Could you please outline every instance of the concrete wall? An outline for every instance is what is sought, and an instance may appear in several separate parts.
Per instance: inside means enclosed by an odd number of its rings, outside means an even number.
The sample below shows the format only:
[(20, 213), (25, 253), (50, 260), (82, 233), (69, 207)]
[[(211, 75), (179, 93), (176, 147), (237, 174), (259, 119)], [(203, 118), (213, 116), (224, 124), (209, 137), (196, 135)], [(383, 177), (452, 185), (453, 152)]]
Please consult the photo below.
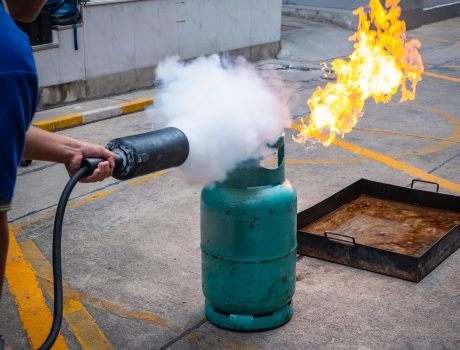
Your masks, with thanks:
[(236, 50), (251, 59), (255, 59), (267, 56), (274, 56), (279, 48), (282, 0), (129, 0), (95, 1), (88, 2), (82, 9), (83, 23), (78, 29), (79, 50), (74, 50), (72, 27), (61, 28), (55, 33), (56, 41), (53, 45), (42, 48), (36, 48), (34, 53), (39, 73), (40, 87), (42, 87), (41, 102), (42, 106), (63, 102), (68, 102), (83, 98), (101, 96), (151, 85), (154, 79), (154, 66), (166, 57), (177, 54), (185, 59), (218, 52), (225, 52)]

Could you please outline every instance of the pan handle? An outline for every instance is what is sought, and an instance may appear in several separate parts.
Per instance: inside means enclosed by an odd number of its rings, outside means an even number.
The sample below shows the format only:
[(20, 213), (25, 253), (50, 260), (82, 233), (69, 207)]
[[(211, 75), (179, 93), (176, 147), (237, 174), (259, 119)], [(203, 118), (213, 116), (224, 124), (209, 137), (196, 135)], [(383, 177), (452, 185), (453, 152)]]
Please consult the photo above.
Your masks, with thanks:
[(325, 238), (331, 242), (337, 243), (346, 246), (350, 247), (354, 247), (356, 246), (356, 242), (354, 237), (348, 235), (342, 234), (337, 233), (329, 231), (325, 231), (324, 234)]
[(423, 180), (419, 179), (413, 179), (411, 183), (411, 189), (415, 188), (414, 187), (414, 183), (417, 182), (431, 184), (436, 185), (436, 192), (439, 192), (439, 187), (440, 187), (438, 183), (430, 181)]

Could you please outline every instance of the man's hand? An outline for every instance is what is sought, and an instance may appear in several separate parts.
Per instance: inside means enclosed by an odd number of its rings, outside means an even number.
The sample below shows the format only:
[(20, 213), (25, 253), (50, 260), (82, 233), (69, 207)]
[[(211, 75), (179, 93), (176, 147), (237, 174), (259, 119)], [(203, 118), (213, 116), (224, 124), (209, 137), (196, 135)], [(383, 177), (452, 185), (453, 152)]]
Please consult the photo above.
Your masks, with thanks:
[(24, 158), (29, 159), (51, 161), (65, 164), (70, 177), (80, 168), (83, 158), (103, 158), (107, 160), (100, 163), (98, 167), (91, 176), (81, 180), (81, 182), (94, 182), (101, 181), (110, 176), (115, 165), (115, 161), (114, 154), (106, 149), (102, 146), (85, 142), (61, 135), (41, 130), (41, 129), (31, 126), (27, 132), (25, 145)]
[(102, 146), (77, 140), (73, 140), (78, 145), (73, 155), (64, 163), (70, 176), (72, 176), (81, 166), (82, 158), (103, 158), (108, 160), (99, 163), (98, 167), (90, 176), (85, 178), (80, 181), (85, 183), (101, 181), (112, 175), (112, 172), (115, 165), (115, 161), (114, 154)]

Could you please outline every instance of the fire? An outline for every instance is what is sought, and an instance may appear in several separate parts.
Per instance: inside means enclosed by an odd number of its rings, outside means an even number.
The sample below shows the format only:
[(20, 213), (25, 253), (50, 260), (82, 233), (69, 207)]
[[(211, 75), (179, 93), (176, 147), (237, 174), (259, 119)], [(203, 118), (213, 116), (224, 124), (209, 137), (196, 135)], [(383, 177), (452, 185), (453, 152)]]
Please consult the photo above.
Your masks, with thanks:
[(307, 103), (310, 108), (310, 118), (307, 126), (301, 118), (300, 132), (295, 138), (297, 142), (302, 142), (309, 138), (314, 137), (320, 140), (327, 146), (331, 144), (338, 135), (343, 137), (345, 133), (350, 132), (362, 115), (365, 101), (369, 98), (373, 98), (376, 103), (388, 103), (394, 94), (401, 90), (401, 102), (414, 99), (417, 84), (421, 79), (421, 75), (423, 71), (423, 63), (418, 50), (420, 42), (415, 39), (406, 42), (406, 29), (405, 22), (399, 19), (401, 12), (399, 5), (400, 0), (386, 0), (385, 7), (377, 0), (370, 0), (368, 15), (362, 6), (352, 13), (359, 16), (359, 24), (358, 31), (348, 39), (355, 42), (353, 52), (347, 60), (335, 59), (330, 66), (337, 76), (337, 81), (333, 83), (328, 83), (325, 88), (318, 87)]

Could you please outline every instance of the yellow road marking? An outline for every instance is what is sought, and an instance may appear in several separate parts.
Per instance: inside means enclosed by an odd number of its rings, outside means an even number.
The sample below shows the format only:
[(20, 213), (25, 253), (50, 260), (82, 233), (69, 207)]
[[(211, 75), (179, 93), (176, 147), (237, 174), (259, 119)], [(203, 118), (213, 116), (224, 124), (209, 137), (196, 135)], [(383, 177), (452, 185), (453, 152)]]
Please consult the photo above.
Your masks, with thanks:
[[(70, 297), (67, 293), (68, 287), (64, 281), (63, 285), (64, 289), (64, 305), (63, 315), (69, 327), (78, 340), (84, 350), (95, 350), (112, 349), (113, 347), (93, 318), (78, 299)], [(31, 241), (26, 241), (20, 244), (25, 257), (30, 262), (35, 273), (39, 276), (52, 281), (52, 268), (50, 264), (42, 254), (36, 245)], [(54, 297), (53, 287), (51, 283), (43, 284), (42, 285), (50, 297)]]
[[(9, 290), (14, 299), (18, 309), (19, 317), (29, 338), (29, 341), (33, 348), (38, 348), (46, 338), (52, 323), (52, 317), (51, 312), (47, 305), (44, 297), (33, 272), (32, 268), (25, 258), (21, 249), (17, 242), (12, 229), (9, 236), (9, 249), (5, 275), (8, 282)], [(54, 350), (68, 349), (63, 336), (59, 335), (53, 348)]]
[[(437, 176), (428, 173), (420, 169), (416, 168), (390, 157), (364, 148), (339, 139), (336, 139), (332, 144), (352, 152), (381, 163), (406, 173), (417, 178), (438, 183), (440, 186), (453, 192), (460, 193), (460, 185)], [(291, 128), (297, 131), (300, 131), (300, 126), (296, 123), (292, 123)]]
[(435, 73), (424, 71), (423, 74), (424, 75), (440, 79), (454, 82), (459, 83), (460, 83), (460, 78), (457, 78), (448, 76)]
[[(69, 203), (66, 208), (69, 209), (78, 207), (95, 200), (101, 198), (105, 197), (109, 195), (118, 191), (118, 188), (98, 192), (91, 195), (80, 200), (77, 200)], [(56, 211), (52, 210), (41, 215), (34, 217), (23, 223), (11, 226), (13, 230), (17, 230), (16, 235), (17, 237), (23, 234), (23, 228), (31, 225), (43, 220), (50, 218), (54, 216)]]
[(396, 154), (391, 157), (400, 158), (415, 155), (415, 156), (431, 154), (442, 150), (453, 145), (449, 142), (455, 142), (460, 141), (460, 123), (456, 117), (451, 114), (436, 108), (427, 107), (423, 106), (413, 103), (412, 106), (418, 109), (424, 110), (437, 115), (442, 118), (448, 122), (451, 128), (451, 133), (445, 141), (441, 141), (418, 150), (414, 152), (409, 151)]
[[(66, 208), (69, 209), (76, 208), (100, 198), (105, 197), (114, 193), (118, 191), (118, 188), (113, 188), (113, 189), (97, 192), (86, 197), (80, 200), (73, 201), (68, 204)], [(17, 224), (12, 226), (13, 229), (18, 230), (16, 234), (18, 236), (23, 234), (23, 228), (44, 220), (48, 219), (54, 216), (56, 211), (52, 210), (41, 215), (36, 216), (30, 219), (23, 223)], [(147, 175), (135, 180), (127, 183), (130, 186), (135, 186), (147, 182), (165, 174), (166, 174), (170, 171), (167, 170)]]
[(446, 139), (428, 136), (412, 134), (404, 133), (399, 132), (390, 130), (382, 130), (367, 128), (354, 127), (353, 130), (377, 134), (394, 136), (398, 136), (407, 138), (411, 138), (424, 140), (431, 141), (442, 141), (452, 143), (460, 143), (460, 140), (455, 140), (450, 138), (450, 137)]
[(342, 140), (335, 140), (333, 144), (347, 150), (360, 155), (371, 159), (410, 175), (416, 178), (419, 178), (423, 180), (430, 181), (438, 183), (442, 187), (453, 192), (460, 193), (460, 185), (437, 176), (428, 173), (422, 170), (409, 165), (399, 161), (387, 156), (364, 148), (347, 142)]
[[(86, 302), (90, 304), (94, 307), (102, 310), (109, 311), (122, 317), (132, 319), (141, 320), (151, 324), (165, 326), (168, 324), (168, 321), (164, 318), (160, 316), (153, 313), (147, 312), (132, 311), (125, 308), (121, 306), (91, 295), (86, 293), (83, 293), (79, 291), (68, 288), (66, 290), (66, 295), (75, 299), (81, 300)], [(46, 281), (50, 285), (51, 287), (51, 281)]]
[(138, 179), (128, 182), (128, 185), (131, 186), (135, 186), (151, 180), (163, 175), (169, 172), (171, 170), (163, 170), (165, 171), (161, 171), (147, 175)]
[(425, 67), (437, 67), (441, 68), (456, 69), (460, 69), (460, 65), (439, 65), (429, 64), (425, 64)]
[[(397, 153), (388, 155), (393, 158), (402, 158), (418, 156), (430, 154), (437, 152), (449, 147), (454, 143), (460, 143), (460, 123), (456, 117), (451, 114), (436, 108), (432, 108), (412, 103), (410, 107), (430, 112), (444, 119), (448, 123), (452, 130), (450, 135), (446, 139), (442, 139), (438, 142), (417, 150)], [(303, 160), (295, 159), (286, 160), (286, 164), (321, 164), (325, 165), (332, 164), (348, 164), (359, 163), (369, 161), (365, 158), (353, 157), (352, 158), (334, 159)], [(295, 122), (291, 123), (291, 128), (295, 131), (300, 131), (300, 126)], [(404, 137), (405, 134), (399, 135)], [(414, 137), (418, 137), (418, 135), (414, 135)], [(354, 128), (359, 130), (361, 128)], [(396, 132), (395, 135), (399, 136)]]

